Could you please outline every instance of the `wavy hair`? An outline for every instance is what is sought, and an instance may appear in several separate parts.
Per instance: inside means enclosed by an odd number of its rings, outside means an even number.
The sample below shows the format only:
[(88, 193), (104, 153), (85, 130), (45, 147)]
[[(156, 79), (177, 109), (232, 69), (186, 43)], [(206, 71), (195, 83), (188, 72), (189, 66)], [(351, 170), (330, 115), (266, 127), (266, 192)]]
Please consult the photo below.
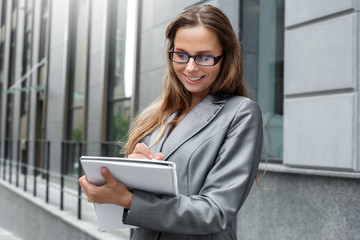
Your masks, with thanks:
[[(214, 83), (210, 86), (209, 93), (219, 93), (223, 95), (233, 95), (248, 96), (247, 90), (243, 76), (242, 57), (240, 45), (229, 20), (221, 10), (215, 7), (208, 5), (194, 6), (185, 10), (172, 20), (166, 29), (167, 49), (167, 53), (173, 50), (175, 37), (178, 29), (184, 27), (188, 27), (203, 26), (216, 32), (225, 55), (221, 62), (221, 69), (219, 75)], [(167, 126), (172, 124), (177, 120), (167, 123), (165, 122), (171, 114), (177, 111), (179, 112), (189, 110), (191, 103), (191, 93), (186, 90), (176, 75), (172, 62), (168, 57), (167, 60), (167, 72), (164, 78), (164, 87), (162, 95), (140, 114), (135, 118), (131, 128), (128, 140), (122, 151), (127, 156), (131, 154), (136, 144), (146, 136), (153, 132), (156, 128), (160, 128), (159, 134), (156, 141), (150, 145), (154, 145), (163, 135)]]

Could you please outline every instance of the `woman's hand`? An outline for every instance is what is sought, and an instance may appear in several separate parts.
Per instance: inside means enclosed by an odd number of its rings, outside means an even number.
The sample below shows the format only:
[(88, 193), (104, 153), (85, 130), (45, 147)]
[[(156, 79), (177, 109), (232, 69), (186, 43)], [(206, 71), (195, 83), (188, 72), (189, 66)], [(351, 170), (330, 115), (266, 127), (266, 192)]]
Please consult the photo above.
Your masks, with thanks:
[(106, 184), (101, 186), (97, 186), (91, 183), (86, 179), (85, 175), (79, 178), (79, 183), (83, 192), (86, 194), (88, 202), (101, 203), (110, 203), (119, 205), (125, 208), (130, 209), (133, 195), (122, 183), (117, 181), (111, 174), (109, 170), (105, 167), (101, 169), (101, 174), (104, 178), (106, 180)]
[(137, 143), (132, 154), (129, 155), (128, 158), (137, 159), (149, 159), (164, 160), (165, 157), (163, 153), (161, 153), (153, 154), (150, 150), (145, 144), (141, 143)]

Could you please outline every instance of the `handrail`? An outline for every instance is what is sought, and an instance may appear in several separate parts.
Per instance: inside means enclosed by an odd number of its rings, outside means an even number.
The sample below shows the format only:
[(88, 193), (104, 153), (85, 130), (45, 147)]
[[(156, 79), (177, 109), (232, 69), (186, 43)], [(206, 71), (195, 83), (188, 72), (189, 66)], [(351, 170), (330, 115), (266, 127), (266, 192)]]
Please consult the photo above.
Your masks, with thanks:
[(27, 72), (11, 86), (8, 89), (3, 92), (7, 93), (11, 93), (15, 91), (21, 84), (24, 80), (31, 76), (38, 68), (47, 64), (47, 61), (44, 57), (41, 61), (36, 64)]

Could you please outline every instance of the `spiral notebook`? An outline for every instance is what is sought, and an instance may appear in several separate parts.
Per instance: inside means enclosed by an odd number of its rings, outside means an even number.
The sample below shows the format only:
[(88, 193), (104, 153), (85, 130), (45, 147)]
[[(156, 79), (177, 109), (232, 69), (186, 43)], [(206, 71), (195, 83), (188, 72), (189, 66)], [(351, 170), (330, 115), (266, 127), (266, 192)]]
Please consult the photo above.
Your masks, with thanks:
[[(109, 157), (83, 156), (80, 159), (81, 164), (88, 181), (99, 186), (106, 183), (100, 173), (101, 167), (107, 167), (115, 178), (126, 186), (130, 191), (136, 189), (158, 194), (178, 196), (178, 191), (176, 171), (176, 164), (172, 162), (153, 160), (133, 159)], [(107, 231), (124, 228), (133, 228), (136, 226), (127, 225), (122, 223), (123, 207), (113, 204), (100, 204), (94, 203), (97, 216), (98, 224), (100, 231)]]

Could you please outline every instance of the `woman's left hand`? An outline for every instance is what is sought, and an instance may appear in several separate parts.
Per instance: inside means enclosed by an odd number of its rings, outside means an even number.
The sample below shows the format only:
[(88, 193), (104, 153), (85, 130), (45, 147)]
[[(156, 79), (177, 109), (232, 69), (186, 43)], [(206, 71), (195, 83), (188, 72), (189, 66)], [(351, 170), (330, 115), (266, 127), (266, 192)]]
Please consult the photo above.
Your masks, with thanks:
[(91, 183), (86, 179), (85, 175), (79, 178), (79, 183), (83, 192), (86, 194), (88, 202), (101, 203), (110, 203), (119, 205), (125, 208), (130, 209), (133, 195), (125, 186), (125, 185), (118, 181), (113, 177), (108, 169), (105, 167), (101, 169), (101, 174), (104, 178), (107, 183), (101, 186), (97, 186)]

